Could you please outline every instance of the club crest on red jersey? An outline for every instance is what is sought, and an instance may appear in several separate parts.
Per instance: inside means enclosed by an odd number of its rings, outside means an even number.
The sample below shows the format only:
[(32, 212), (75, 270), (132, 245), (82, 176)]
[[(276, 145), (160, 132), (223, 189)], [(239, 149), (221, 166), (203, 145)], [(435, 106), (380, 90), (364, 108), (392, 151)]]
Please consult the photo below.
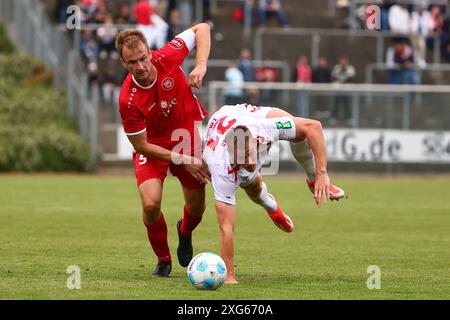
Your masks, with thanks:
[(166, 90), (171, 90), (174, 86), (174, 81), (171, 77), (167, 77), (163, 79), (161, 84), (163, 89)]

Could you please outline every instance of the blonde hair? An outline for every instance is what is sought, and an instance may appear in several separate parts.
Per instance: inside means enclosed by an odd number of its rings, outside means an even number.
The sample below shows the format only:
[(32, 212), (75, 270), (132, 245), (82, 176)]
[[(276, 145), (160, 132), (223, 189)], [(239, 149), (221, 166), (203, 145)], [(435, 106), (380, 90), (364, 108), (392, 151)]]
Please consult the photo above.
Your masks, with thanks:
[(255, 140), (247, 126), (243, 125), (239, 125), (234, 128), (228, 130), (225, 135), (225, 141), (227, 145), (227, 150), (231, 157), (233, 163), (238, 164), (242, 164), (242, 156), (244, 157), (244, 164), (245, 162), (245, 150), (250, 147), (250, 141)]
[(147, 41), (143, 33), (140, 31), (136, 29), (125, 29), (118, 33), (118, 34), (116, 38), (115, 46), (120, 55), (121, 58), (122, 56), (123, 47), (125, 47), (129, 49), (133, 49), (137, 47), (141, 41), (142, 41), (147, 48)]

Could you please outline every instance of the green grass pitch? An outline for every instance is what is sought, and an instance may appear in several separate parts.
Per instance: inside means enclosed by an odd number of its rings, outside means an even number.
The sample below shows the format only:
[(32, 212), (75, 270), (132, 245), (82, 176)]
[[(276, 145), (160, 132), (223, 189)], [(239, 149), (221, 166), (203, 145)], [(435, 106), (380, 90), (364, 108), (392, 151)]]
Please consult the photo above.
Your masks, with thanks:
[[(155, 262), (142, 222), (139, 198), (133, 177), (58, 175), (0, 175), (0, 299), (450, 299), (450, 185), (448, 177), (430, 179), (401, 177), (394, 178), (337, 176), (333, 181), (347, 191), (349, 199), (329, 204), (319, 210), (315, 205), (300, 173), (289, 176), (267, 177), (266, 181), (270, 191), (294, 221), (296, 229), (289, 235), (278, 230), (261, 209), (246, 198), (241, 189), (238, 194), (238, 213), (235, 233), (236, 253), (235, 260), (237, 276), (240, 284), (236, 286), (225, 285), (216, 291), (202, 291), (194, 289), (186, 279), (186, 269), (181, 267), (176, 260), (177, 236), (175, 226), (182, 213), (183, 200), (180, 186), (175, 178), (167, 178), (163, 196), (163, 209), (169, 229), (169, 240), (174, 262), (171, 277), (163, 279), (151, 277)], [(205, 251), (219, 253), (218, 228), (212, 198), (211, 185), (207, 189), (207, 209), (203, 221), (194, 233), (194, 253)], [(68, 275), (66, 271), (71, 264), (81, 268), (81, 290), (69, 290), (66, 286)], [(366, 272), (370, 265), (378, 265), (381, 271), (381, 289), (368, 290), (366, 283), (371, 274)]]

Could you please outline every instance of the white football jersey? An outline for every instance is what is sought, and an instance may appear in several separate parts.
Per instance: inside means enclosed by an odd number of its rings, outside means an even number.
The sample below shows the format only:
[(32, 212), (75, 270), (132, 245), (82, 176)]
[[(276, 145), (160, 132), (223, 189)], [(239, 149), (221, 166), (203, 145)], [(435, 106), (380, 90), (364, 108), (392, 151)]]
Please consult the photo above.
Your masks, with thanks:
[[(266, 118), (267, 114), (272, 108), (268, 107), (260, 107), (247, 104), (241, 104), (237, 105), (225, 105), (215, 112), (209, 121), (207, 126), (206, 143), (203, 154), (204, 159), (210, 172), (216, 200), (230, 204), (235, 205), (235, 195), (236, 191), (239, 186), (244, 187), (253, 181), (260, 170), (268, 158), (268, 152), (272, 143), (278, 140), (291, 140), (295, 138), (295, 125), (291, 118), (287, 117), (275, 118)], [(225, 139), (225, 135), (228, 130), (236, 127), (242, 125), (247, 127), (254, 138), (258, 140), (260, 146), (255, 171), (251, 172), (232, 164)]]

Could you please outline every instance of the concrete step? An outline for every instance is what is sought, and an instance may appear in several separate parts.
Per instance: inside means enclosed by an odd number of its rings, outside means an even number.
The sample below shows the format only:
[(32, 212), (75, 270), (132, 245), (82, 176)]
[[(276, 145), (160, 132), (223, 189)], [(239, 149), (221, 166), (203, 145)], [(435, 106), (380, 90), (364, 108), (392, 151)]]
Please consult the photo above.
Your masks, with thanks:
[(99, 140), (99, 148), (100, 154), (104, 154), (106, 153), (113, 154), (117, 153), (117, 133), (116, 126), (113, 124), (109, 124), (104, 122), (100, 124), (99, 128), (99, 132), (98, 136)]

